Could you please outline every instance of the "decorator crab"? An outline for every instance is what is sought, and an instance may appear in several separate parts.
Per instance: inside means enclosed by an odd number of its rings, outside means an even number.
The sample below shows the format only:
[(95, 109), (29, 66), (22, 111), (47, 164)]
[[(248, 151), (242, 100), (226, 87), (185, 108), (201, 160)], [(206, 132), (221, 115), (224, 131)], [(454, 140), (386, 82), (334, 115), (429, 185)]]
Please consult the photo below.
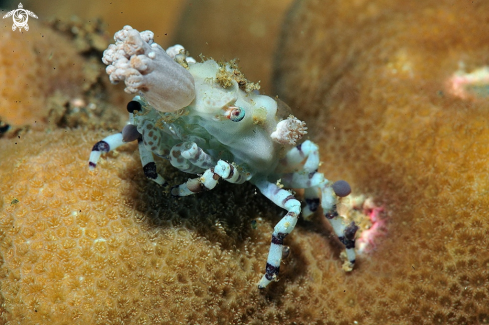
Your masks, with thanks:
[(102, 59), (108, 66), (106, 70), (113, 84), (125, 80), (125, 92), (138, 94), (127, 106), (129, 114), (129, 122), (120, 133), (111, 135), (94, 145), (89, 160), (89, 169), (94, 169), (102, 153), (106, 153), (128, 142), (137, 140), (144, 174), (158, 184), (166, 186), (167, 182), (157, 171), (153, 155), (168, 159), (172, 165), (180, 170), (198, 176), (170, 189), (173, 196), (185, 196), (212, 189), (217, 185), (219, 179), (238, 184), (250, 181), (268, 198), (288, 212), (274, 228), (265, 273), (257, 285), (263, 289), (272, 281), (277, 280), (282, 256), (288, 250), (283, 248), (284, 239), (294, 228), (301, 211), (301, 204), (289, 191), (282, 188), (277, 182), (288, 188), (303, 188), (306, 204), (302, 212), (306, 219), (321, 205), (338, 238), (345, 246), (350, 270), (355, 262), (355, 233), (358, 228), (353, 222), (349, 224), (337, 213), (336, 205), (338, 198), (349, 195), (350, 187), (346, 181), (331, 182), (318, 172), (319, 160), (318, 146), (309, 140), (299, 142), (306, 133), (305, 123), (292, 116), (289, 107), (277, 99), (258, 94), (259, 86), (246, 80), (234, 63), (218, 63), (211, 59), (198, 64), (179, 44), (166, 51), (153, 41), (154, 34), (150, 31), (139, 32), (128, 25), (114, 35), (116, 43), (109, 46)]

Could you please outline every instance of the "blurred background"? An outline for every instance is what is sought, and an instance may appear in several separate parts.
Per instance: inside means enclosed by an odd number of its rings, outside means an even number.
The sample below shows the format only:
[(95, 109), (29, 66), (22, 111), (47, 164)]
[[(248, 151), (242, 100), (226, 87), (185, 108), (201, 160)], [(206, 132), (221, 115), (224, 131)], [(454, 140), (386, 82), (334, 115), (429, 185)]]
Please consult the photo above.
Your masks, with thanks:
[[(126, 0), (107, 0), (67, 1), (55, 0), (45, 1), (28, 0), (22, 1), (24, 8), (35, 13), (41, 21), (56, 19), (69, 19), (76, 16), (85, 20), (100, 19), (106, 23), (107, 31), (111, 36), (125, 25), (130, 25), (139, 30), (152, 30), (155, 34), (155, 41), (165, 48), (178, 42), (189, 50), (192, 56), (198, 57), (200, 53), (218, 60), (227, 60), (239, 58), (239, 65), (251, 81), (261, 81), (262, 91), (271, 94), (270, 77), (272, 66), (272, 54), (276, 47), (281, 23), (291, 0), (271, 0), (266, 2), (254, 0), (245, 1), (233, 0), (146, 0), (143, 5), (136, 5), (134, 1)], [(18, 1), (1, 1), (0, 6), (4, 13), (18, 7)], [(10, 30), (10, 24), (5, 21), (2, 27)]]

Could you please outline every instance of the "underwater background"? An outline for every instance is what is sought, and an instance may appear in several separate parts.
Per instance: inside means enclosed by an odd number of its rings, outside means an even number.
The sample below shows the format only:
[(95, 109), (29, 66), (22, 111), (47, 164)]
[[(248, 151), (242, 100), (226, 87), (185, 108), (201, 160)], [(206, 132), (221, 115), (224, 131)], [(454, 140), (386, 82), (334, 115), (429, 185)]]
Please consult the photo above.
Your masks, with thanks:
[[(12, 17), (4, 17), (0, 37), (0, 324), (460, 324), (489, 324), (489, 189), (487, 157), (489, 153), (489, 2), (481, 0), (467, 1), (334, 0), (242, 1), (221, 0), (167, 1), (52, 1), (22, 1), (23, 7), (39, 16), (28, 20), (29, 31), (12, 30)], [(126, 103), (132, 98), (119, 86), (111, 86), (101, 60), (102, 53), (123, 25), (155, 32), (155, 41), (165, 48), (179, 42), (196, 58), (199, 54), (219, 60), (239, 59), (240, 68), (251, 81), (260, 81), (262, 92), (287, 102), (295, 116), (308, 123), (308, 138), (319, 144), (322, 163), (320, 170), (329, 180), (345, 179), (352, 185), (353, 195), (367, 202), (357, 208), (370, 217), (354, 271), (346, 273), (341, 269), (341, 246), (320, 213), (310, 221), (301, 220), (286, 240), (291, 253), (281, 266), (280, 280), (261, 291), (255, 287), (264, 270), (272, 229), (284, 213), (249, 184), (235, 185), (221, 182), (213, 191), (177, 199), (143, 176), (135, 143), (123, 147), (103, 158), (95, 175), (88, 172), (87, 163), (93, 143), (123, 128), (127, 119)], [(158, 171), (177, 185), (189, 177), (158, 159)], [(18, 2), (1, 1), (2, 16), (18, 8)]]

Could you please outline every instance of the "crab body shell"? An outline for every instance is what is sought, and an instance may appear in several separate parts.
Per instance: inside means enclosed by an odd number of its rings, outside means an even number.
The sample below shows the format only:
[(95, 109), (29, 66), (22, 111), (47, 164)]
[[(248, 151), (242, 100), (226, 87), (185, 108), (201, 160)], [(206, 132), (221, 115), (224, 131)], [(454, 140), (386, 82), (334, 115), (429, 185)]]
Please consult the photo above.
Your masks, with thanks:
[[(347, 268), (351, 269), (355, 262), (355, 234), (358, 227), (353, 223), (346, 222), (336, 211), (337, 200), (348, 195), (351, 190), (346, 181), (330, 182), (318, 170), (320, 164), (318, 146), (311, 141), (300, 142), (306, 133), (305, 123), (292, 116), (289, 107), (279, 100), (258, 93), (258, 86), (246, 80), (234, 62), (220, 63), (210, 60), (198, 63), (186, 53), (183, 47), (178, 45), (165, 50), (152, 41), (154, 34), (150, 31), (139, 32), (128, 25), (114, 35), (115, 42), (104, 53), (103, 62), (108, 65), (107, 71), (113, 84), (123, 80), (126, 85), (125, 92), (137, 94), (128, 105), (129, 123), (120, 133), (111, 135), (95, 144), (90, 155), (89, 166), (93, 171), (102, 153), (108, 152), (130, 141), (137, 140), (144, 173), (148, 178), (163, 186), (168, 184), (162, 176), (158, 174), (153, 154), (168, 159), (175, 168), (198, 176), (172, 188), (172, 196), (186, 196), (214, 188), (220, 179), (237, 185), (250, 180), (263, 195), (288, 212), (274, 228), (265, 273), (257, 285), (263, 289), (271, 282), (277, 280), (282, 258), (289, 251), (284, 245), (284, 239), (294, 228), (300, 214), (306, 219), (321, 206), (340, 241), (346, 246)], [(301, 203), (284, 187), (304, 189), (305, 208), (301, 209)]]
[[(134, 114), (134, 124), (141, 135), (144, 145), (155, 154), (164, 158), (169, 158), (172, 147), (183, 142), (192, 142), (216, 160), (223, 160), (231, 162), (247, 173), (247, 179), (256, 176), (265, 176), (274, 173), (279, 160), (287, 150), (294, 146), (296, 142), (283, 144), (273, 140), (271, 134), (276, 131), (277, 125), (290, 111), (286, 105), (267, 96), (258, 94), (256, 91), (248, 93), (240, 89), (236, 81), (232, 79), (231, 86), (224, 88), (215, 81), (216, 75), (221, 67), (213, 59), (200, 63), (190, 64), (188, 70), (194, 78), (196, 95), (191, 104), (176, 112), (161, 112), (153, 108), (140, 97), (135, 98), (142, 103), (143, 111)], [(227, 118), (225, 112), (231, 107), (239, 107), (244, 113), (244, 117), (237, 122)], [(206, 169), (200, 168), (193, 168), (194, 173), (201, 173)]]

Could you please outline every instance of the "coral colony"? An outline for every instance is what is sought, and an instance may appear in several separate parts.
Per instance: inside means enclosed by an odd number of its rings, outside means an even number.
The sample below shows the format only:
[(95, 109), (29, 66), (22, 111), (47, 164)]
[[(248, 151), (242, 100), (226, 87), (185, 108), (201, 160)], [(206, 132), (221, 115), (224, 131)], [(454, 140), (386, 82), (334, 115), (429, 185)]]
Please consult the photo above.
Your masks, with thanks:
[(274, 228), (265, 273), (257, 285), (262, 289), (277, 279), (282, 258), (287, 251), (283, 244), (285, 238), (294, 228), (301, 211), (301, 203), (288, 191), (281, 187), (303, 188), (306, 205), (302, 212), (304, 218), (308, 218), (321, 205), (338, 238), (345, 246), (350, 270), (355, 262), (355, 234), (358, 228), (354, 222), (348, 223), (337, 213), (336, 204), (340, 198), (348, 196), (351, 192), (349, 184), (344, 181), (331, 182), (318, 172), (319, 156), (317, 145), (308, 140), (301, 143), (300, 139), (307, 133), (305, 123), (291, 115), (288, 106), (278, 100), (257, 93), (259, 86), (246, 80), (233, 61), (222, 64), (210, 59), (198, 64), (179, 44), (166, 51), (153, 41), (153, 31), (139, 32), (128, 25), (114, 35), (116, 43), (110, 45), (104, 53), (103, 62), (108, 65), (106, 70), (112, 83), (125, 82), (125, 92), (139, 94), (128, 104), (129, 122), (120, 133), (111, 135), (94, 145), (89, 160), (89, 169), (94, 169), (102, 153), (106, 153), (128, 142), (137, 140), (144, 173), (148, 178), (165, 187), (167, 182), (157, 171), (153, 154), (169, 160), (172, 165), (182, 171), (199, 176), (171, 189), (172, 196), (185, 196), (212, 189), (216, 186), (219, 179), (238, 184), (250, 181), (270, 200), (288, 212)]

